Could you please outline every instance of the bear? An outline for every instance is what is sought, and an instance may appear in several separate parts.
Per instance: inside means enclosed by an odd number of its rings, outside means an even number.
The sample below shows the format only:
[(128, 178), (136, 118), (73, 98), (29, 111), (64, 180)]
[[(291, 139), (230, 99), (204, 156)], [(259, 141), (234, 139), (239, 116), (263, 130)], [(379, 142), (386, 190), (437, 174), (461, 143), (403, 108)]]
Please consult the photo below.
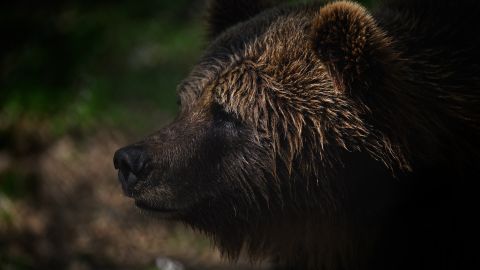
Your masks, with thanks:
[(209, 45), (195, 67), (178, 88), (180, 113), (172, 123), (141, 140), (118, 150), (114, 156), (114, 164), (124, 193), (133, 199), (136, 206), (161, 218), (182, 222), (208, 235), (226, 258), (233, 260), (246, 253), (252, 260), (268, 260), (274, 269), (462, 269), (479, 267), (472, 236), (476, 235), (478, 209), (475, 197), (474, 181), (479, 178), (480, 98), (480, 31), (478, 26), (479, 2), (466, 0), (384, 0), (370, 10), (355, 2), (345, 1), (279, 4), (272, 1), (211, 0), (209, 8)]

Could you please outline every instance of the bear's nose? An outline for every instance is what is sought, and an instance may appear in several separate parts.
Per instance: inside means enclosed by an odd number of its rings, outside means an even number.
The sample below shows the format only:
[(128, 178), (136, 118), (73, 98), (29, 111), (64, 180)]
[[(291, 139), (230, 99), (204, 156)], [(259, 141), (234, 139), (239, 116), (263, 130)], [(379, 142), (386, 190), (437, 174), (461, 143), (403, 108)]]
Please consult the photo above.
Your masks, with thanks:
[(144, 169), (147, 161), (146, 152), (144, 148), (140, 146), (128, 146), (118, 150), (114, 155), (114, 160), (113, 160), (115, 169), (118, 169), (118, 178), (122, 186), (124, 193), (128, 196), (132, 196), (132, 189), (139, 180), (139, 175), (143, 174)]

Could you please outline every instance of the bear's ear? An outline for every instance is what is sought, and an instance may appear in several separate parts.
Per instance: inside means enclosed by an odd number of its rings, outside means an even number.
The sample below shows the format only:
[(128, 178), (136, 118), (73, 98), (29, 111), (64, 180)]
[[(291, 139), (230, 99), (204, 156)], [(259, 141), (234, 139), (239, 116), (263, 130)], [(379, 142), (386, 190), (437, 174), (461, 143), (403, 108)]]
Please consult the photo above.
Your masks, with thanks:
[(313, 45), (317, 54), (325, 65), (333, 80), (336, 90), (362, 99), (367, 91), (377, 87), (386, 71), (395, 54), (392, 49), (390, 38), (385, 33), (377, 24), (374, 19), (364, 7), (352, 2), (340, 1), (327, 4), (317, 13), (312, 24), (312, 31)]
[(273, 6), (273, 0), (210, 0), (208, 3), (208, 8), (207, 21), (209, 25), (209, 37), (211, 40), (228, 28), (240, 22), (244, 21)]

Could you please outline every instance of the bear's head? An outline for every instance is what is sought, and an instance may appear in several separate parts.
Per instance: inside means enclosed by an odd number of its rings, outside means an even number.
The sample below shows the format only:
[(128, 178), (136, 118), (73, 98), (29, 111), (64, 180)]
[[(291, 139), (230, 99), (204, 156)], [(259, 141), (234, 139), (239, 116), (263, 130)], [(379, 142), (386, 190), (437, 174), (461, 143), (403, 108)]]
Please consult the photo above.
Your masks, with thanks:
[[(218, 0), (212, 2), (210, 8), (210, 31), (211, 43), (193, 71), (178, 87), (180, 113), (172, 123), (139, 142), (118, 150), (113, 159), (125, 194), (134, 199), (137, 206), (157, 213), (163, 217), (182, 221), (207, 233), (228, 255), (236, 256), (243, 246), (257, 255), (259, 250), (265, 253), (294, 244), (296, 237), (282, 236), (284, 243), (269, 247), (275, 238), (297, 226), (296, 232), (309, 230), (306, 224), (336, 222), (344, 216), (345, 211), (354, 211), (355, 194), (349, 195), (349, 185), (362, 191), (359, 178), (369, 178), (369, 174), (389, 174), (390, 169), (408, 169), (402, 138), (395, 135), (400, 127), (389, 123), (390, 115), (398, 113), (392, 108), (382, 108), (383, 99), (395, 99), (396, 92), (379, 94), (377, 90), (390, 82), (389, 74), (397, 72), (394, 64), (396, 55), (391, 48), (391, 41), (362, 6), (348, 2), (336, 2), (322, 7), (318, 5), (271, 7), (267, 2)], [(368, 162), (357, 162), (359, 155), (365, 155)]]

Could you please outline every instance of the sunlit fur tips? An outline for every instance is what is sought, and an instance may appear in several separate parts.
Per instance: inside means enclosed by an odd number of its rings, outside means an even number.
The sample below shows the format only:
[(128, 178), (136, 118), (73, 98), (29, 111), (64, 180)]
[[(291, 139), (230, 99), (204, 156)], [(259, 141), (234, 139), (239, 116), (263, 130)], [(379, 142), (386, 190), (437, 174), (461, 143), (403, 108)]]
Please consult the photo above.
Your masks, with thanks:
[(370, 87), (369, 80), (372, 78), (369, 73), (380, 70), (384, 67), (378, 65), (379, 58), (389, 46), (390, 42), (386, 35), (377, 25), (374, 19), (364, 7), (356, 3), (345, 1), (341, 1), (328, 4), (319, 10), (312, 23), (312, 43), (314, 48), (318, 55), (328, 68), (338, 91), (356, 91)]

